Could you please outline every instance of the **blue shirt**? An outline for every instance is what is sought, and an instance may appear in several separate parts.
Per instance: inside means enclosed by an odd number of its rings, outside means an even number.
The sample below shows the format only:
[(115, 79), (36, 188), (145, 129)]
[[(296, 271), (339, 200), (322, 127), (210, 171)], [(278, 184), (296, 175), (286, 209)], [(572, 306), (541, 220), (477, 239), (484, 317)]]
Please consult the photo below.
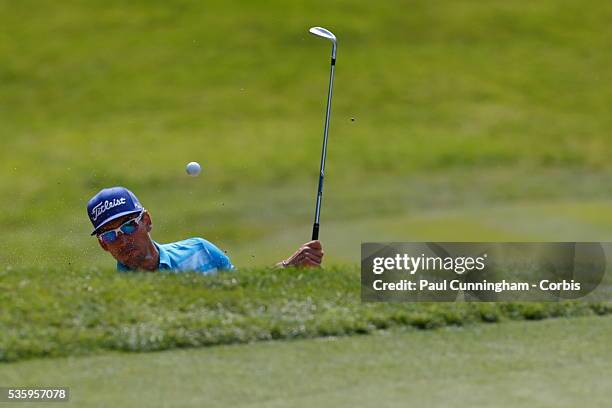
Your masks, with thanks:
[[(195, 237), (184, 240), (166, 244), (160, 244), (153, 242), (159, 252), (159, 264), (157, 269), (161, 270), (182, 271), (194, 271), (206, 274), (213, 274), (220, 270), (234, 270), (235, 268), (225, 253), (213, 244), (204, 239)], [(117, 261), (117, 271), (129, 271), (132, 269)]]

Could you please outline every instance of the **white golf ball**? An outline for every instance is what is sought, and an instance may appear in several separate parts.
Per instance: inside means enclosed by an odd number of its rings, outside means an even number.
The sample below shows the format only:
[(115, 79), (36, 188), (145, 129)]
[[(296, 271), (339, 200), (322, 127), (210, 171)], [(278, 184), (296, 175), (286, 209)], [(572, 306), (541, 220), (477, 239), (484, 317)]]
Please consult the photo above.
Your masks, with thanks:
[(195, 162), (191, 162), (186, 165), (186, 170), (187, 174), (191, 176), (195, 176), (199, 175), (201, 171), (201, 167), (199, 163)]

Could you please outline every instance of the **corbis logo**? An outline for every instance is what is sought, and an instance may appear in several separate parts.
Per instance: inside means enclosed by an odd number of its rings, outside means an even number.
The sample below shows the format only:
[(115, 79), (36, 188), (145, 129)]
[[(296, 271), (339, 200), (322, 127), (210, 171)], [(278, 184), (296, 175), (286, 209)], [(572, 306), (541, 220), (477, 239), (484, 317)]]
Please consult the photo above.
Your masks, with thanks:
[(115, 199), (111, 201), (106, 200), (96, 205), (92, 210), (93, 221), (96, 221), (99, 216), (108, 210), (117, 206), (122, 205), (126, 203), (125, 197), (120, 199)]

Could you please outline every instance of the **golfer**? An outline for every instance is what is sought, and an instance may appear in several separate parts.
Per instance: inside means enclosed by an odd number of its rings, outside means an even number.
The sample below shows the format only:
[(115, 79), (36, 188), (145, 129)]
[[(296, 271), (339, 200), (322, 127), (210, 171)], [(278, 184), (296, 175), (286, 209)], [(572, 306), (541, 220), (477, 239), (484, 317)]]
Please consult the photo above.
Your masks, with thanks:
[[(226, 254), (213, 244), (202, 238), (193, 238), (166, 244), (159, 244), (151, 239), (152, 222), (150, 214), (140, 203), (136, 196), (124, 187), (105, 188), (91, 198), (87, 206), (87, 211), (94, 228), (92, 235), (96, 235), (100, 246), (116, 259), (118, 271), (145, 270), (150, 271), (161, 270), (184, 271), (196, 271), (208, 274), (221, 270), (231, 270), (236, 269)], [(305, 243), (290, 257), (277, 263), (277, 267), (302, 266), (320, 266), (323, 255), (321, 243), (317, 240)]]

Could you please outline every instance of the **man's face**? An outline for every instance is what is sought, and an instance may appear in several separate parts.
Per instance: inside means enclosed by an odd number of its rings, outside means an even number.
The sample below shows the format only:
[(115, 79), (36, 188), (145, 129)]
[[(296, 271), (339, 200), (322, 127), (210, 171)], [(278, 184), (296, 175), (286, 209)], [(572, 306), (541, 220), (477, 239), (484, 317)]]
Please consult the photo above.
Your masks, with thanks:
[[(151, 230), (151, 219), (149, 214), (145, 211), (140, 221), (136, 230), (130, 234), (119, 234), (116, 240), (110, 243), (104, 242), (98, 237), (98, 241), (101, 247), (106, 251), (110, 252), (115, 259), (125, 265), (131, 268), (137, 268), (146, 258), (150, 245), (150, 240), (149, 233)], [(135, 214), (130, 214), (112, 221), (100, 229), (99, 234), (119, 227), (126, 222), (130, 220), (135, 219), (139, 216), (139, 212)]]

